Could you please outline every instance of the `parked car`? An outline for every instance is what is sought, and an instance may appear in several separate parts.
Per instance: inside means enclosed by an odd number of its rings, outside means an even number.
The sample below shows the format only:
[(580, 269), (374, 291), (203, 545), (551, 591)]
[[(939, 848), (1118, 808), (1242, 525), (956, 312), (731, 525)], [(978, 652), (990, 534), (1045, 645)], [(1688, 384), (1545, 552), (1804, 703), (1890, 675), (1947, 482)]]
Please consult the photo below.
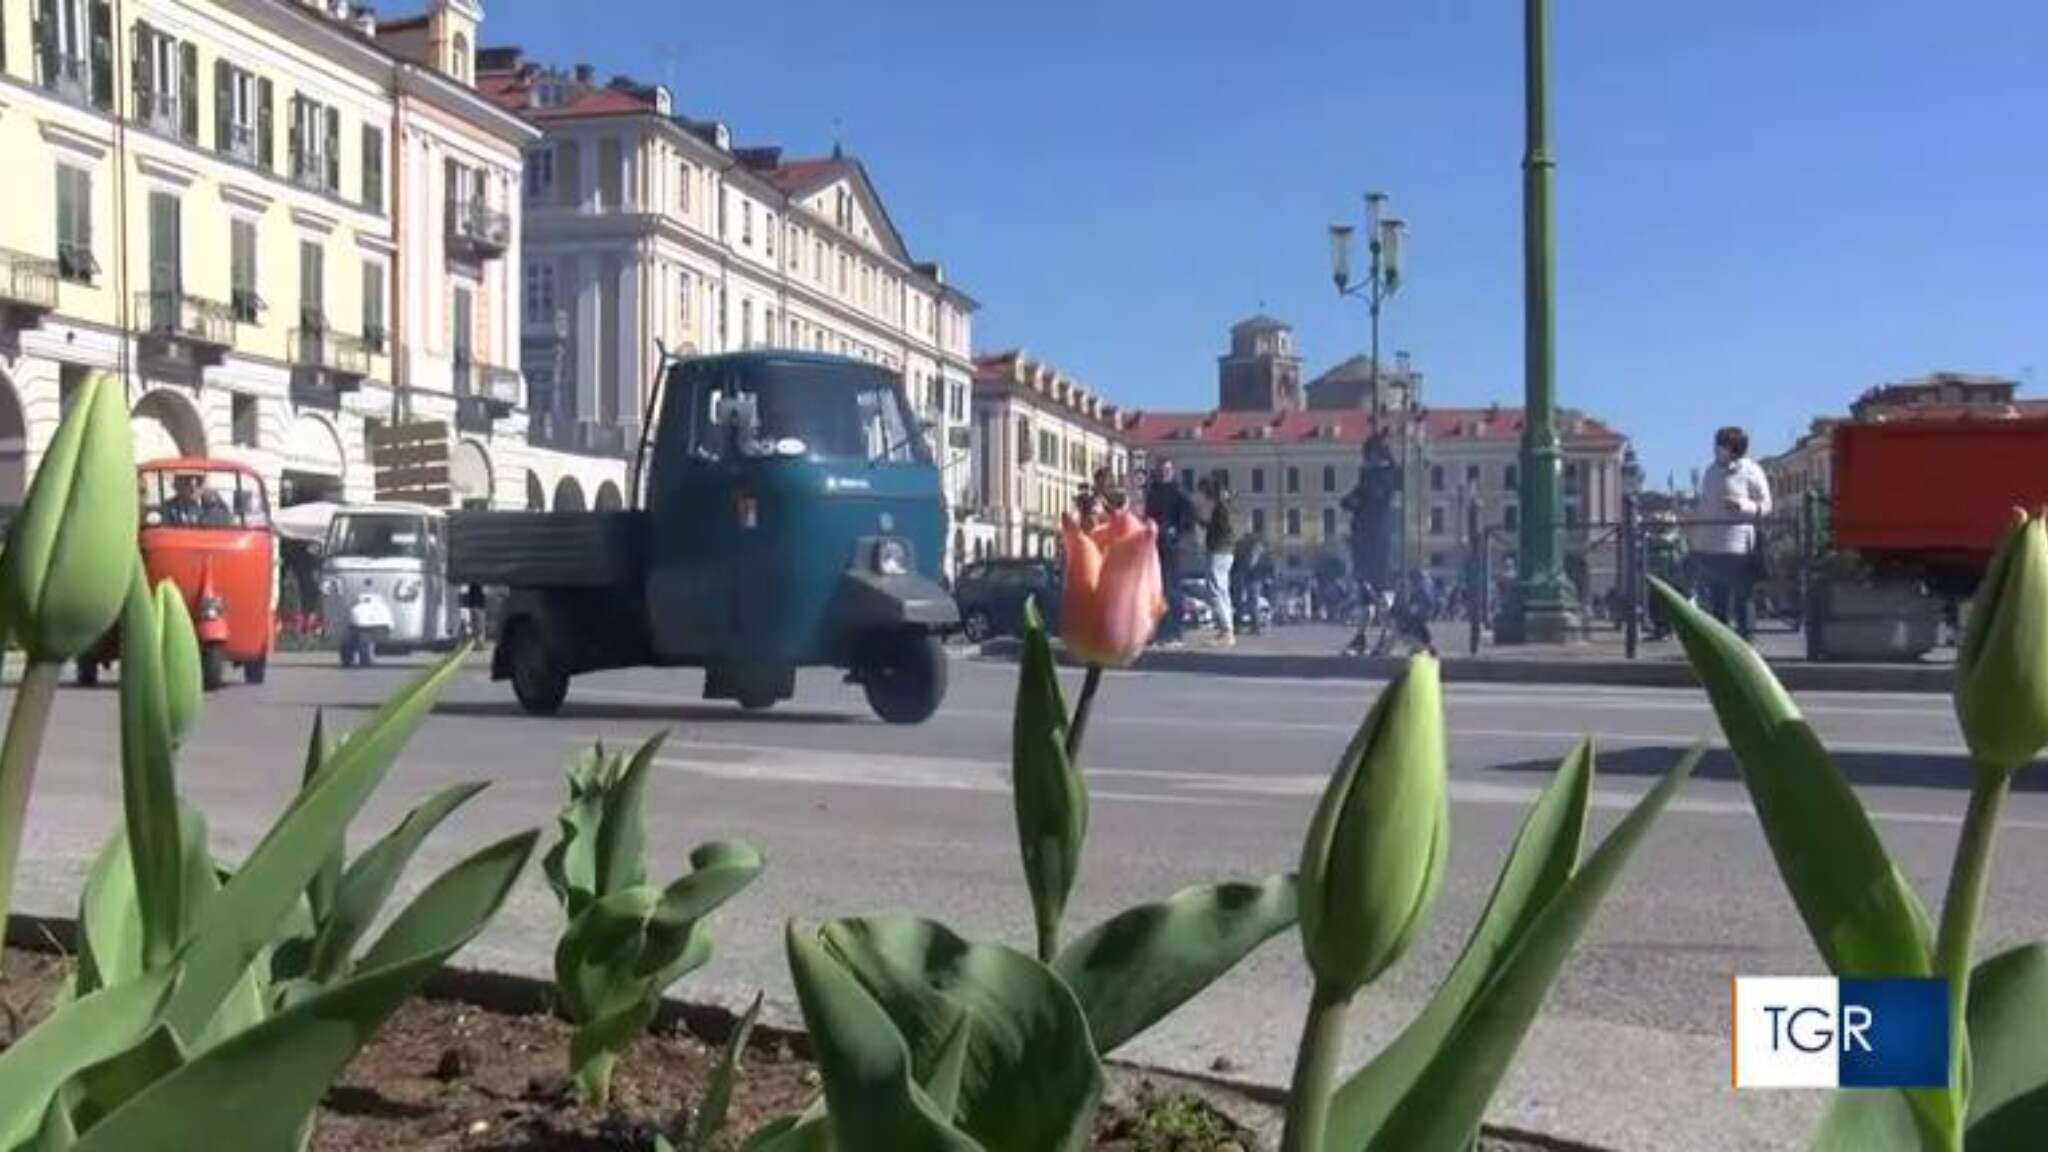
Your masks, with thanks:
[(1024, 604), (1034, 597), (1049, 629), (1058, 630), (1063, 573), (1057, 560), (1029, 558), (1002, 558), (972, 563), (961, 570), (954, 591), (967, 639), (977, 643), (995, 636), (1018, 636), (1023, 632)]

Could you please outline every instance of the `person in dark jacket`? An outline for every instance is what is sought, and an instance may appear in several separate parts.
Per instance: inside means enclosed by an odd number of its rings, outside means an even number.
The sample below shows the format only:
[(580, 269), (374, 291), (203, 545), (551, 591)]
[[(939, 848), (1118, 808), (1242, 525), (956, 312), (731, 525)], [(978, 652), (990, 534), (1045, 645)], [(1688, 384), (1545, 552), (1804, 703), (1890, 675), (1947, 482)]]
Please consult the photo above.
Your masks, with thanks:
[(1197, 526), (1193, 503), (1178, 483), (1174, 465), (1170, 460), (1161, 460), (1146, 489), (1144, 514), (1158, 527), (1157, 539), (1163, 587), (1167, 593), (1168, 609), (1155, 635), (1156, 641), (1163, 645), (1176, 645), (1182, 642), (1183, 631), (1179, 591), (1179, 571), (1178, 556), (1183, 537)]

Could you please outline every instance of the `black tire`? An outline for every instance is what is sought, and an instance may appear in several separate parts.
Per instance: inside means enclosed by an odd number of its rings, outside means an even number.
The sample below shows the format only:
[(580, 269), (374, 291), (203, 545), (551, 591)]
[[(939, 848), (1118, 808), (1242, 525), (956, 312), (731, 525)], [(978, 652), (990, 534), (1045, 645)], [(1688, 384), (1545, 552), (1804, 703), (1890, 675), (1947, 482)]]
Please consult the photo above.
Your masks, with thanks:
[(507, 645), (510, 676), (515, 696), (525, 712), (535, 716), (550, 716), (558, 712), (565, 700), (569, 685), (569, 677), (553, 660), (538, 629), (529, 624), (513, 628), (502, 641)]
[(993, 632), (992, 622), (986, 612), (977, 610), (968, 615), (963, 622), (963, 634), (970, 643), (979, 644), (989, 639)]
[(779, 701), (773, 694), (749, 692), (739, 696), (737, 702), (744, 711), (755, 713), (765, 712), (773, 708)]
[(211, 692), (219, 690), (225, 684), (225, 669), (226, 663), (223, 651), (218, 645), (206, 645), (201, 648), (201, 663), (202, 685), (204, 691)]
[(913, 725), (922, 723), (937, 711), (947, 690), (947, 661), (943, 644), (937, 636), (915, 631), (892, 634), (875, 640), (861, 676), (868, 704), (879, 718), (890, 724)]
[(250, 685), (263, 685), (267, 678), (267, 670), (268, 660), (266, 656), (246, 663), (241, 666), (245, 682)]
[(100, 680), (100, 666), (98, 661), (91, 657), (80, 657), (76, 662), (76, 679), (79, 686), (87, 688), (96, 687)]

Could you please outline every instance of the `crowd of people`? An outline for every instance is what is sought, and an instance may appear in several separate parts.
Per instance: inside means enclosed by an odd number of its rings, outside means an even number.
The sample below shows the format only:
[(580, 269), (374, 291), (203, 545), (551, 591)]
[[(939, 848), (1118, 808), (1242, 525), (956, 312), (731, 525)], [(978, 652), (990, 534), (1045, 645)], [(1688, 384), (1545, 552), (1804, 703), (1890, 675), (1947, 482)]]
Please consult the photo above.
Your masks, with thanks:
[[(1258, 632), (1273, 618), (1354, 622), (1358, 629), (1346, 652), (1380, 654), (1399, 646), (1434, 653), (1431, 623), (1470, 619), (1499, 601), (1504, 588), (1484, 597), (1475, 582), (1490, 576), (1477, 571), (1458, 581), (1417, 569), (1401, 573), (1393, 563), (1393, 521), (1401, 474), (1382, 438), (1367, 440), (1359, 484), (1342, 502), (1350, 520), (1350, 565), (1319, 569), (1283, 589), (1270, 546), (1260, 531), (1240, 532), (1230, 490), (1212, 478), (1202, 478), (1190, 493), (1169, 459), (1132, 475), (1128, 489), (1108, 468), (1098, 469), (1076, 505), (1085, 523), (1135, 504), (1156, 527), (1162, 578), (1172, 607), (1161, 622), (1154, 643), (1169, 647), (1185, 644), (1184, 595), (1203, 603), (1216, 645), (1234, 645), (1239, 627)], [(1759, 525), (1773, 510), (1768, 480), (1749, 454), (1747, 433), (1731, 425), (1715, 432), (1713, 462), (1702, 475), (1697, 506), (1685, 521), (1666, 511), (1648, 518), (1640, 531), (1646, 573), (1690, 592), (1712, 615), (1749, 637), (1764, 559)], [(1633, 609), (1617, 587), (1600, 604), (1614, 620)], [(1646, 612), (1653, 636), (1668, 632), (1669, 622), (1652, 602)], [(1198, 570), (1184, 571), (1183, 557), (1192, 550), (1203, 557)], [(1511, 584), (1513, 575), (1491, 577)]]

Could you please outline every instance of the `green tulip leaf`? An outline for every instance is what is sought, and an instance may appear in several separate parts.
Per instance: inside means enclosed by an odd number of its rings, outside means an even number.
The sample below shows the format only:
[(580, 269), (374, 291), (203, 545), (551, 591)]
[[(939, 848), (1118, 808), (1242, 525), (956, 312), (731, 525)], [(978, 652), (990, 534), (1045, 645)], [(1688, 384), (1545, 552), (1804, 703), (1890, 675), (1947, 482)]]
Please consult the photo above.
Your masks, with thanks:
[[(328, 923), (338, 894), (345, 863), (346, 834), (324, 860), (307, 889), (308, 906), (311, 920), (316, 929)], [(332, 751), (332, 745), (325, 728), (324, 710), (316, 710), (315, 721), (309, 736), (302, 774), (302, 788), (309, 786), (325, 766)]]
[(204, 697), (201, 651), (197, 633), (182, 593), (174, 581), (164, 580), (155, 586), (155, 606), (159, 623), (159, 672), (163, 678), (161, 689), (172, 746), (180, 746), (200, 712)]
[(1089, 803), (1085, 780), (1070, 759), (1067, 748), (1069, 721), (1057, 676), (1057, 665), (1047, 633), (1034, 603), (1027, 603), (1023, 649), (1013, 716), (1013, 801), (1023, 865), (1032, 904), (1041, 960), (1051, 962), (1059, 923), (1078, 873), (1088, 825)]
[(302, 791), (203, 913), (179, 955), (185, 974), (167, 1009), (167, 1019), (183, 1038), (201, 1034), (235, 984), (272, 939), (275, 930), (298, 903), (327, 856), (339, 845), (351, 820), (380, 783), (407, 740), (430, 711), (440, 690), (458, 674), (469, 651), (466, 645), (415, 679), (337, 749), (312, 786)]
[(642, 744), (630, 760), (616, 783), (605, 792), (603, 813), (598, 826), (595, 848), (596, 892), (611, 892), (645, 883), (644, 855), (645, 839), (643, 812), (646, 780), (666, 734), (659, 733)]
[(475, 937), (503, 904), (532, 852), (538, 835), (530, 831), (493, 844), (437, 877), (399, 915), (365, 955), (355, 974), (225, 1041), (168, 1074), (82, 1135), (77, 1152), (210, 1152), (219, 1148), (290, 1149), (331, 1082), (362, 1044), (450, 956)]
[[(2037, 941), (1990, 957), (1973, 968), (1967, 1017), (1972, 1073), (1966, 1143), (1971, 1152), (2030, 1152), (2040, 1146), (2040, 1134), (2048, 1128), (2048, 1036), (2041, 1030), (2041, 1021), (2048, 1018), (2048, 941)], [(1897, 1091), (1841, 1093), (1832, 1102), (1814, 1146), (1815, 1152), (1920, 1152), (1921, 1145), (1908, 1097)]]
[(707, 1083), (702, 1101), (690, 1126), (683, 1152), (711, 1152), (714, 1142), (721, 1134), (727, 1121), (733, 1089), (747, 1046), (763, 1005), (764, 996), (758, 992), (746, 1012), (738, 1020)]
[(605, 812), (605, 793), (623, 767), (619, 757), (608, 755), (602, 742), (576, 756), (566, 772), (571, 798), (558, 814), (558, 837), (543, 859), (543, 870), (556, 897), (571, 921), (583, 911), (584, 905), (598, 896), (596, 849), (599, 828)]
[(1625, 817), (1532, 922), (1467, 1007), (1456, 1027), (1442, 1040), (1429, 1063), (1398, 1102), (1366, 1148), (1390, 1152), (1464, 1152), (1472, 1145), (1486, 1108), (1561, 969), (1615, 880), (1657, 818), (1690, 776), (1702, 752), (1694, 748)]
[(1028, 956), (1001, 946), (964, 939), (941, 925), (904, 916), (832, 921), (818, 930), (824, 946), (882, 1008), (910, 1048), (913, 1068), (933, 1070), (963, 1011), (975, 1018), (953, 1122), (991, 1152), (1065, 1152), (1087, 1146), (1104, 1079), (1080, 1004), (1053, 971)]
[(59, 1088), (75, 1074), (134, 1046), (154, 1023), (172, 988), (176, 972), (166, 969), (85, 994), (64, 1005), (0, 1053), (0, 1148), (13, 1148), (34, 1134), (43, 1122), (47, 1107)]
[(1789, 892), (1828, 968), (1841, 977), (1917, 977), (1931, 974), (1931, 934), (1925, 908), (1886, 851), (1865, 810), (1823, 746), (1762, 659), (1734, 633), (1661, 582), (1652, 581), (1656, 595), (1674, 622), (1693, 668), (1705, 686)]
[(1133, 1039), (1222, 976), (1253, 950), (1297, 921), (1297, 891), (1293, 875), (1280, 875), (1258, 883), (1230, 883), (1186, 889), (1161, 902), (1134, 907), (1096, 926), (1062, 950), (1052, 967), (1073, 992), (1085, 1013), (1096, 1050), (1106, 1055)]
[(821, 1098), (803, 1113), (782, 1116), (768, 1122), (755, 1130), (741, 1146), (742, 1152), (832, 1152), (834, 1147), (830, 1122), (825, 1109), (825, 1101)]
[(350, 864), (337, 887), (328, 920), (319, 932), (312, 955), (310, 977), (320, 983), (330, 982), (344, 972), (356, 944), (372, 925), (419, 846), (447, 817), (488, 786), (482, 782), (451, 785), (412, 810), (393, 830)]
[[(824, 1087), (829, 1125), (839, 1147), (851, 1152), (983, 1152), (982, 1145), (954, 1127), (912, 1080), (912, 1051), (888, 1012), (823, 936), (792, 921), (785, 936), (792, 977)], [(800, 1121), (776, 1137), (791, 1143), (758, 1146), (794, 1147)]]
[(920, 1080), (920, 1085), (942, 1115), (952, 1118), (958, 1111), (960, 1090), (973, 1034), (973, 1014), (963, 1010), (935, 1054), (931, 1070)]
[(1475, 997), (1492, 980), (1538, 918), (1549, 907), (1577, 871), (1595, 772), (1592, 743), (1583, 740), (1570, 752), (1526, 816), (1488, 902), (1458, 961), (1420, 1014), (1388, 1046), (1340, 1087), (1331, 1100), (1326, 1147), (1334, 1152), (1365, 1148), (1419, 1079), (1465, 1017)]

